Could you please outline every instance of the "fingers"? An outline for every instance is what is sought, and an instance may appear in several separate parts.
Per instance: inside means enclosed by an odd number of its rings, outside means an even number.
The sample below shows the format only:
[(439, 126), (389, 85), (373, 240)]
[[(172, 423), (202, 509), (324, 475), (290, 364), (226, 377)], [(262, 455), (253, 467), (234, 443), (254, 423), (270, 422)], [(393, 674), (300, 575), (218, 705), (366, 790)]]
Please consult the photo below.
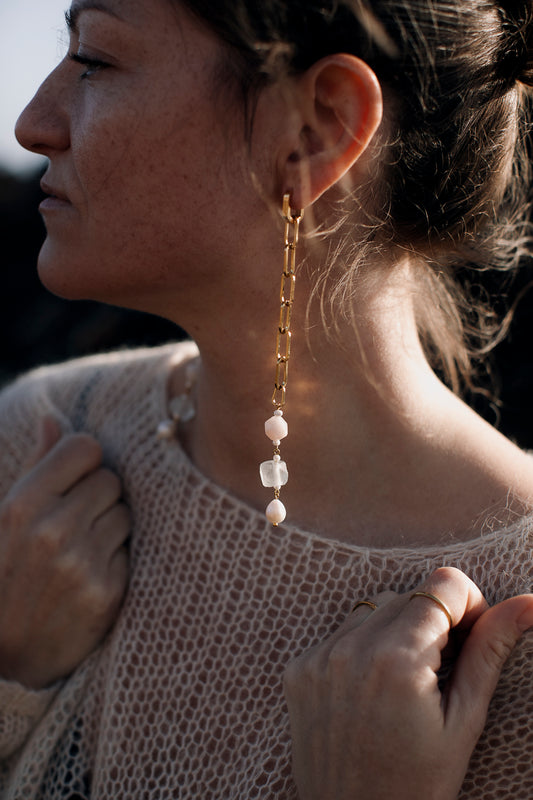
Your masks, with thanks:
[(391, 591), (384, 591), (363, 599), (357, 600), (350, 614), (342, 625), (348, 629), (356, 627), (360, 624), (368, 619), (374, 612), (387, 606), (390, 602), (398, 597), (398, 593)]
[(44, 423), (39, 443), (27, 462), (27, 467), (40, 458), (23, 476), (17, 483), (9, 495), (10, 500), (15, 499), (22, 516), (33, 515), (48, 507), (51, 501), (64, 495), (81, 480), (100, 467), (102, 459), (102, 449), (98, 442), (91, 436), (84, 434), (75, 434), (63, 437), (53, 445), (55, 434), (53, 427), (56, 422)]
[(63, 496), (68, 501), (69, 513), (83, 523), (90, 525), (99, 517), (117, 503), (122, 493), (122, 487), (119, 478), (111, 471), (105, 468), (100, 468), (88, 475), (83, 481), (79, 482)]
[(447, 719), (451, 725), (462, 719), (469, 719), (471, 735), (476, 741), (484, 726), (489, 703), (498, 682), (502, 668), (522, 634), (533, 626), (533, 595), (523, 595), (508, 599), (489, 609), (477, 620), (464, 643), (457, 662), (448, 697)]
[(440, 653), (447, 640), (452, 626), (468, 630), (486, 610), (488, 605), (478, 587), (460, 570), (448, 566), (437, 570), (413, 592), (404, 597), (404, 604), (401, 614), (402, 627), (409, 631), (409, 638), (415, 647), (427, 642), (434, 642)]
[(48, 416), (43, 419), (37, 444), (26, 464), (26, 473), (11, 489), (0, 508), (0, 525), (3, 531), (5, 546), (10, 534), (13, 545), (23, 546), (28, 534), (39, 534), (38, 538), (53, 548), (57, 545), (64, 544), (78, 532), (90, 531), (97, 519), (118, 503), (121, 495), (121, 483), (115, 474), (101, 466), (102, 452), (100, 444), (91, 436), (84, 434), (74, 434), (58, 439), (61, 434), (58, 424), (54, 418)]
[(91, 532), (91, 536), (94, 545), (94, 549), (100, 553), (103, 560), (111, 562), (114, 556), (118, 550), (122, 549), (127, 541), (131, 531), (131, 514), (127, 506), (121, 503), (115, 505), (103, 515), (98, 518), (94, 524)]
[(425, 675), (430, 687), (437, 688), (437, 674), (442, 665), (444, 651), (449, 642), (450, 626), (448, 610), (454, 626), (469, 628), (488, 606), (477, 586), (460, 570), (453, 568), (439, 568), (413, 592), (408, 593), (390, 601), (385, 607), (375, 611), (364, 624), (382, 643), (381, 647), (390, 653), (401, 654), (402, 663), (415, 672)]
[(91, 436), (84, 434), (75, 434), (63, 437), (32, 470), (31, 475), (39, 485), (43, 494), (60, 496), (64, 494), (83, 478), (98, 468), (102, 461), (102, 450), (100, 444)]
[(381, 619), (383, 620), (384, 610), (390, 602), (398, 598), (398, 594), (392, 591), (384, 591), (363, 600), (359, 600), (354, 603), (354, 608), (330, 638), (332, 646), (338, 638), (340, 638), (350, 631), (356, 629), (368, 620), (370, 616), (380, 610)]
[[(362, 598), (378, 606), (359, 605), (334, 635), (294, 660), (286, 670), (284, 684), (291, 722), (294, 773), (307, 785), (314, 785), (323, 769), (313, 772), (321, 757), (327, 770), (332, 765), (342, 764), (341, 773), (353, 776), (347, 796), (357, 796), (358, 776), (363, 775), (361, 797), (367, 787), (366, 772), (371, 764), (382, 764), (376, 775), (386, 778), (397, 758), (400, 734), (402, 763), (410, 765), (402, 774), (402, 783), (417, 775), (435, 775), (435, 787), (449, 781), (450, 791), (438, 796), (456, 797), (470, 756), (485, 724), (488, 705), (506, 660), (523, 631), (533, 626), (533, 595), (512, 598), (490, 609), (478, 588), (464, 573), (452, 568), (440, 568), (417, 588), (423, 595), (389, 593)], [(463, 643), (454, 653), (454, 670), (439, 677), (442, 653), (450, 635), (450, 623), (441, 602), (445, 604), (460, 635), (449, 638), (452, 644)], [(405, 796), (422, 796), (417, 776)], [(375, 795), (393, 797), (397, 780)], [(324, 797), (322, 785), (311, 796)], [(443, 754), (455, 753), (454, 757), (444, 761)]]
[(438, 671), (442, 665), (443, 658), (454, 643), (449, 643), (450, 623), (445, 608), (450, 612), (454, 627), (468, 630), (487, 608), (487, 604), (478, 588), (464, 573), (454, 568), (439, 568), (416, 589), (423, 595), (417, 595), (413, 591), (400, 596), (392, 592), (385, 592), (368, 599), (378, 606), (374, 611), (369, 605), (359, 605), (340, 627), (330, 640), (331, 646), (335, 647), (338, 640), (363, 626), (374, 644), (380, 643), (380, 649), (393, 653), (401, 653), (403, 661), (412, 670), (421, 670), (426, 673), (431, 684), (436, 686)]
[[(478, 587), (461, 571), (452, 567), (444, 567), (438, 569), (412, 592), (400, 595), (389, 590), (357, 602), (352, 612), (341, 627), (346, 630), (356, 627), (363, 622), (374, 620), (377, 625), (397, 619), (402, 626), (411, 629), (421, 631), (424, 638), (428, 632), (448, 634), (451, 627), (470, 628), (488, 606)], [(450, 616), (453, 624), (450, 626)]]
[(109, 563), (108, 576), (108, 580), (111, 587), (113, 587), (113, 593), (109, 595), (113, 600), (113, 605), (110, 598), (109, 610), (110, 616), (113, 620), (113, 618), (122, 602), (127, 587), (129, 575), (129, 554), (127, 548), (122, 545), (114, 554)]
[(2, 675), (37, 689), (67, 675), (97, 646), (114, 622), (126, 588), (128, 576), (128, 556), (125, 544), (131, 528), (130, 512), (121, 501), (121, 482), (115, 474), (102, 466), (102, 449), (94, 438), (85, 434), (62, 435), (59, 424), (50, 415), (42, 420), (36, 445), (24, 466), (24, 473), (0, 504), (0, 655)]
[(383, 603), (377, 600), (378, 607), (375, 611), (361, 605), (354, 614), (353, 629), (362, 625), (375, 642), (386, 640), (387, 650), (394, 653), (402, 652), (413, 673), (435, 674), (427, 685), (436, 689), (436, 673), (441, 665), (443, 650), (447, 642), (450, 629), (449, 619), (440, 602), (450, 611), (454, 627), (465, 635), (450, 678), (447, 682), (444, 697), (444, 723), (454, 734), (463, 736), (465, 751), (470, 751), (484, 728), (488, 706), (497, 685), (503, 666), (523, 632), (533, 626), (533, 595), (525, 595), (509, 599), (490, 608), (476, 585), (459, 570), (452, 568), (440, 568), (418, 587), (418, 595), (414, 592), (388, 599)]
[(40, 421), (38, 432), (38, 438), (34, 449), (24, 463), (21, 475), (27, 474), (40, 461), (44, 458), (51, 449), (55, 446), (62, 436), (62, 432), (58, 422), (52, 415), (45, 415)]

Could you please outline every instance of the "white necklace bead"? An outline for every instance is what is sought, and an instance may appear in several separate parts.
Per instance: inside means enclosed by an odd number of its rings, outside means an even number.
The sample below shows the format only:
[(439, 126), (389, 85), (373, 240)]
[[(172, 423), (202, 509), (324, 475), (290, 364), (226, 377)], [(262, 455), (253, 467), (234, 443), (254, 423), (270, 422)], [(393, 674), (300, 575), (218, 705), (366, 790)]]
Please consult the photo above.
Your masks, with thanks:
[(158, 439), (162, 441), (172, 439), (175, 435), (176, 429), (176, 425), (175, 421), (171, 419), (167, 419), (160, 422), (157, 428), (156, 434)]
[(288, 482), (288, 472), (286, 463), (284, 461), (272, 459), (261, 463), (260, 466), (260, 474), (263, 487), (279, 489), (278, 490)]
[(191, 392), (194, 387), (199, 367), (199, 358), (196, 358), (186, 366), (185, 374), (186, 380), (185, 391), (181, 394), (170, 399), (168, 406), (170, 418), (164, 420), (159, 423), (156, 434), (158, 441), (171, 440), (176, 437), (178, 428), (178, 423), (188, 423), (195, 417), (196, 411), (193, 399)]
[(288, 435), (288, 423), (280, 416), (276, 416), (274, 415), (265, 422), (265, 432), (267, 437), (273, 441), (279, 441)]
[(285, 507), (282, 502), (278, 499), (274, 499), (268, 505), (265, 512), (267, 520), (272, 524), (276, 526), (284, 521), (286, 516), (286, 511)]

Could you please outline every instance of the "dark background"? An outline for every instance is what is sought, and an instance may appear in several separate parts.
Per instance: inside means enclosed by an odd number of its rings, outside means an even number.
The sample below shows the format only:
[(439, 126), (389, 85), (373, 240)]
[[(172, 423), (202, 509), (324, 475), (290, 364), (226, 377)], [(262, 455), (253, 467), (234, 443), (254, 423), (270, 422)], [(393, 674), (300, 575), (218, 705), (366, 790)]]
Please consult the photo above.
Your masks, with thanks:
[[(149, 315), (114, 308), (90, 302), (68, 302), (55, 297), (42, 288), (37, 277), (35, 266), (38, 252), (44, 236), (44, 228), (37, 209), (41, 196), (39, 185), (40, 173), (23, 176), (15, 176), (0, 170), (0, 216), (2, 288), (0, 299), (0, 385), (36, 365), (56, 362), (77, 356), (129, 346), (151, 345), (183, 338), (183, 332), (171, 323)], [(511, 285), (503, 287), (499, 277), (489, 273), (481, 278), (485, 288), (495, 296), (499, 310), (504, 311), (520, 293), (524, 293), (515, 313), (509, 336), (494, 352), (491, 361), (491, 382), (483, 381), (483, 386), (499, 392), (499, 404), (482, 394), (467, 396), (467, 401), (490, 422), (525, 448), (533, 449), (533, 419), (530, 411), (533, 401), (533, 355), (530, 350), (533, 339), (533, 290), (523, 291), (533, 280), (533, 261), (520, 269)]]

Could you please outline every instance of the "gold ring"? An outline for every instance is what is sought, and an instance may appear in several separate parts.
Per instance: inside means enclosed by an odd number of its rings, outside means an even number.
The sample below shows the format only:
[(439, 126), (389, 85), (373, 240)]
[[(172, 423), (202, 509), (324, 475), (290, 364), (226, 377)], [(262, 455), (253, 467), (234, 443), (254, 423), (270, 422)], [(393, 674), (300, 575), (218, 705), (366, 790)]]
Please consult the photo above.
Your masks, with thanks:
[(431, 593), (424, 591), (416, 591), (411, 595), (410, 600), (414, 599), (416, 597), (423, 597), (429, 599), (438, 605), (440, 609), (444, 612), (448, 620), (451, 630), (454, 626), (452, 616), (450, 611), (446, 604), (438, 597)]
[(361, 600), (356, 603), (352, 609), (352, 613), (353, 613), (361, 606), (367, 606), (373, 610), (375, 610), (378, 608), (377, 604), (373, 603), (372, 601), (366, 600)]

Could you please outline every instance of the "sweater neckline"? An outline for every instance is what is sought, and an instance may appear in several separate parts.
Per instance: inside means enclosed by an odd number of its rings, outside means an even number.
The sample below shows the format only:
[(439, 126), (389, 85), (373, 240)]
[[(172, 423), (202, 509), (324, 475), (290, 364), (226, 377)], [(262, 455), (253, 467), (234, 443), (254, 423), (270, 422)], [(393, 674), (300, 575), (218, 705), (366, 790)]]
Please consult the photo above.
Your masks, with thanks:
[[(322, 535), (316, 531), (307, 530), (289, 522), (274, 529), (265, 519), (264, 513), (255, 508), (206, 476), (189, 457), (178, 438), (161, 442), (161, 452), (167, 468), (173, 473), (182, 477), (184, 468), (197, 482), (238, 513), (247, 517), (256, 530), (264, 528), (267, 533), (319, 543), (323, 546), (352, 553), (363, 553), (367, 556), (375, 555), (381, 557), (389, 555), (399, 558), (444, 555), (449, 556), (482, 549), (505, 542), (509, 547), (517, 547), (520, 541), (526, 541), (533, 531), (533, 515), (521, 517), (516, 523), (505, 527), (491, 528), (467, 539), (454, 539), (450, 534), (450, 541), (433, 544), (398, 545), (393, 547), (384, 547), (360, 545)], [(180, 343), (178, 353), (175, 344), (164, 347), (164, 356), (161, 369), (158, 373), (158, 380), (152, 383), (153, 430), (168, 415), (167, 392), (171, 371), (177, 364), (198, 357), (198, 349), (194, 341)]]

